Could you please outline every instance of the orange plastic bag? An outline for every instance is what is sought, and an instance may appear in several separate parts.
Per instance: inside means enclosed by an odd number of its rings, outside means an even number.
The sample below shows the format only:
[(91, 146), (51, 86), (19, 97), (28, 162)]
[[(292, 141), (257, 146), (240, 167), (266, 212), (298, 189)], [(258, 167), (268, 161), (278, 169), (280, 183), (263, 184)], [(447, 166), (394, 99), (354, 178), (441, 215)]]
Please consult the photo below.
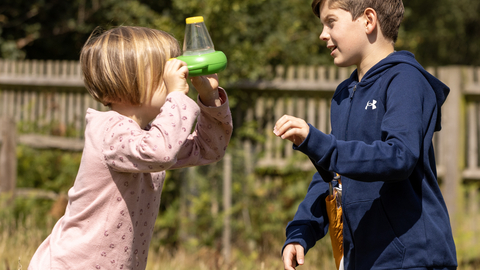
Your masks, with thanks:
[(326, 204), (327, 213), (329, 221), (329, 232), (332, 245), (333, 253), (337, 269), (339, 269), (340, 263), (343, 256), (343, 225), (342, 212), (342, 208), (337, 206), (337, 198), (336, 194), (334, 195), (328, 195), (325, 200)]

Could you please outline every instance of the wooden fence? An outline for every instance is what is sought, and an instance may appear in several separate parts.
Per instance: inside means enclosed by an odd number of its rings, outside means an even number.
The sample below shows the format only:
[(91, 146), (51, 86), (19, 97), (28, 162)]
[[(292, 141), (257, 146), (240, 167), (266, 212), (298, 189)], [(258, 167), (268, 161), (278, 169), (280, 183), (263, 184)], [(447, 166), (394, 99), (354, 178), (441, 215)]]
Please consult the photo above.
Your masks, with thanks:
[[(300, 166), (305, 169), (312, 169), (310, 162), (304, 161), (297, 162), (290, 144), (275, 137), (272, 132), (275, 121), (284, 114), (291, 114), (303, 118), (325, 132), (329, 132), (329, 106), (331, 97), (337, 85), (350, 75), (351, 69), (331, 67), (292, 67), (286, 68), (279, 66), (272, 73), (272, 79), (257, 81), (242, 81), (227, 87), (227, 91), (243, 90), (247, 95), (235, 112), (235, 130), (250, 130), (254, 139), (245, 139), (244, 143), (247, 163), (246, 168), (252, 171), (256, 167), (271, 167)], [(61, 141), (69, 147), (74, 144), (74, 150), (82, 150), (85, 111), (89, 107), (99, 110), (107, 110), (104, 106), (93, 100), (84, 88), (80, 73), (78, 62), (66, 61), (14, 61), (0, 60), (0, 118), (12, 119), (17, 125), (17, 129), (22, 135), (18, 136), (18, 142), (32, 145), (54, 147)], [(467, 207), (479, 207), (478, 187), (480, 182), (480, 116), (480, 68), (460, 66), (449, 66), (427, 69), (451, 88), (451, 92), (443, 108), (442, 124), (443, 130), (435, 138), (438, 172), (444, 194), (450, 213), (454, 216), (458, 208), (465, 205), (458, 205), (462, 187), (466, 185), (477, 187), (469, 193)], [(0, 174), (5, 171), (2, 164)]]

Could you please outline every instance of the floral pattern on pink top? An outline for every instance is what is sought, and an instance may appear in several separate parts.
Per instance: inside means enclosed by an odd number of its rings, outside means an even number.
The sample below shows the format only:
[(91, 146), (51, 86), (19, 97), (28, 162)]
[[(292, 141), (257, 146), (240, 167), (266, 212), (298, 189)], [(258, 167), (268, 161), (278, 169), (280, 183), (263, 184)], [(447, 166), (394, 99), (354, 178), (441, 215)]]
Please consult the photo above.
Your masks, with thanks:
[(169, 169), (207, 164), (220, 160), (224, 154), (232, 133), (231, 115), (226, 94), (223, 89), (219, 89), (222, 105), (218, 107), (208, 107), (178, 92), (169, 94), (165, 103), (156, 119), (149, 125), (148, 130), (143, 130), (131, 119), (113, 111), (99, 112), (91, 109), (87, 111), (87, 125), (85, 133), (85, 146), (78, 174), (73, 187), (69, 191), (69, 202), (65, 214), (57, 223), (51, 233), (38, 249), (31, 261), (28, 269), (145, 269), (147, 261), (149, 246), (160, 204), (161, 192), (165, 178), (165, 170)]

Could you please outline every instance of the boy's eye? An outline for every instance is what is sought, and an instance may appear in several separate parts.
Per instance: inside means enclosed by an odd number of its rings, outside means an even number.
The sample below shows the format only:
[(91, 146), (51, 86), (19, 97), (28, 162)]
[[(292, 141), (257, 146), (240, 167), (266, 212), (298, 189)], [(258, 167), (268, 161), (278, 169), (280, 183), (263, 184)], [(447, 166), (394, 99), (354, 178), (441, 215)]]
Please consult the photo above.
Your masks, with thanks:
[(335, 21), (333, 18), (328, 18), (330, 19), (327, 19), (323, 25), (323, 27), (326, 27), (331, 28), (333, 25)]

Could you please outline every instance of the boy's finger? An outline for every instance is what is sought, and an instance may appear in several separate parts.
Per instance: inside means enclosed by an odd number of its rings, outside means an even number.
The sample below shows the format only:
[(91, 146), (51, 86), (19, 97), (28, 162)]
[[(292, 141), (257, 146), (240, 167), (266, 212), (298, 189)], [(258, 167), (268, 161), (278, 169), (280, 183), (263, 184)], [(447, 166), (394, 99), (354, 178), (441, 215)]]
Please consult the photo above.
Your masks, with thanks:
[(304, 249), (301, 245), (297, 245), (295, 246), (296, 250), (296, 260), (299, 265), (303, 265), (304, 263)]
[(278, 136), (280, 136), (283, 138), (285, 138), (296, 134), (298, 127), (294, 122), (289, 119), (285, 122), (279, 127), (276, 126), (274, 129), (274, 133)]
[(291, 116), (287, 115), (284, 115), (279, 119), (277, 121), (278, 124), (283, 125), (288, 121)]
[(287, 270), (293, 270), (297, 269), (294, 267), (298, 266), (297, 261), (297, 257), (298, 251), (296, 246), (291, 244), (285, 248), (282, 258), (284, 263), (284, 269)]
[(282, 117), (276, 122), (276, 123), (274, 127), (274, 133), (278, 136), (282, 135), (285, 132), (291, 128), (291, 123), (288, 116), (286, 115)]
[(284, 268), (286, 270), (295, 270), (295, 268), (296, 264), (294, 264), (292, 258), (293, 260), (293, 256), (287, 256), (285, 259), (285, 257), (283, 258)]
[(281, 127), (287, 125), (285, 124), (293, 125), (298, 122), (298, 118), (288, 115), (284, 115), (278, 120), (277, 121), (277, 125), (276, 123), (277, 129)]

